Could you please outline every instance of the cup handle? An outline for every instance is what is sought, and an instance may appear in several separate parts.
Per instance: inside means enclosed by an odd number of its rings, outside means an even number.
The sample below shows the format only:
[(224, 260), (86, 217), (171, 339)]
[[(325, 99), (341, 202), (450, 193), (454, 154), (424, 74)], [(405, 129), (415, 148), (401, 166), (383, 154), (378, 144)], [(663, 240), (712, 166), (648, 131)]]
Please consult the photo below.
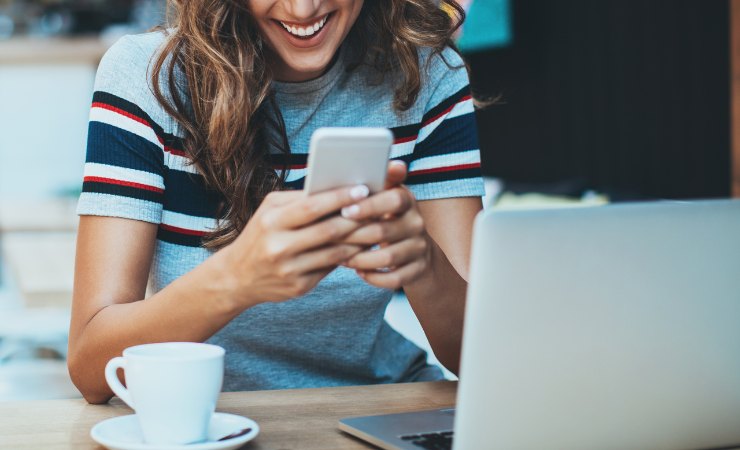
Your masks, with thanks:
[(122, 357), (115, 357), (108, 362), (105, 368), (105, 377), (108, 384), (115, 394), (129, 406), (133, 409), (135, 409), (132, 399), (128, 390), (120, 381), (117, 375), (117, 369), (122, 368), (125, 372), (126, 368), (126, 359)]

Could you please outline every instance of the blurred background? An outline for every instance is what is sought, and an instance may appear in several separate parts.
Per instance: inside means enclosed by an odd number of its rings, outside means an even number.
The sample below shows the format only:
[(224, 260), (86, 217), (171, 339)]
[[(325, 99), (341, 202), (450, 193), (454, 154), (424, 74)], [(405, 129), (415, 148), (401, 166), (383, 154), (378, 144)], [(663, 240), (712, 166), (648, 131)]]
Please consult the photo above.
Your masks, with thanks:
[[(727, 197), (740, 194), (740, 145), (735, 134), (740, 132), (740, 0), (459, 0), (468, 12), (468, 21), (455, 38), (470, 67), (473, 91), (481, 98), (496, 99), (494, 105), (478, 112), (483, 168), (487, 183), (486, 207), (507, 208), (586, 206), (622, 201)], [(72, 282), (76, 222), (75, 203), (80, 191), (86, 141), (87, 121), (96, 66), (106, 49), (122, 35), (142, 32), (165, 20), (166, 0), (0, 0), (0, 401), (79, 396), (67, 376), (65, 360)], [(387, 310), (387, 321), (421, 345), (428, 346), (403, 296), (398, 296)]]

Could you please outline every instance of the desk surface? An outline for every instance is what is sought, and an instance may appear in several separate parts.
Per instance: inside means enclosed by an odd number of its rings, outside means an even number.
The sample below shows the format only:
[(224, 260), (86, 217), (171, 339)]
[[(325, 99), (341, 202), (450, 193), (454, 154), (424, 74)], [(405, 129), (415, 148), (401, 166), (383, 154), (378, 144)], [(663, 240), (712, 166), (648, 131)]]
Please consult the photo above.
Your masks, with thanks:
[[(339, 419), (350, 416), (380, 414), (449, 407), (455, 404), (457, 382), (429, 382), (403, 384), (293, 390), (223, 393), (216, 410), (247, 416), (258, 422), (261, 428), (260, 435), (250, 444), (243, 448), (252, 450), (272, 449), (289, 450), (371, 449), (371, 447), (338, 431), (337, 424)], [(108, 405), (88, 405), (82, 400), (59, 400), (0, 403), (0, 448), (27, 449), (100, 449), (89, 436), (89, 431), (95, 423), (108, 418), (133, 413), (117, 399)]]

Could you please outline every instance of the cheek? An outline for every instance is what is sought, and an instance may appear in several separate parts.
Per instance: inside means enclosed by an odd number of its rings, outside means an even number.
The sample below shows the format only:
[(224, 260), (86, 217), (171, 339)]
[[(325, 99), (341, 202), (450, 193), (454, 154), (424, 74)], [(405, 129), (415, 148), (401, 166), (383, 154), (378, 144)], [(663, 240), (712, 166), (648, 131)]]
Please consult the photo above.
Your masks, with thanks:
[[(361, 0), (354, 1), (347, 1), (348, 5), (347, 6), (347, 10), (349, 13), (350, 21), (347, 27), (351, 29), (355, 24), (361, 12), (364, 2)], [(378, 1), (376, 0), (370, 0), (373, 1)]]
[(269, 27), (269, 20), (270, 12), (275, 1), (273, 0), (269, 1), (261, 0), (252, 0), (247, 2), (247, 10), (252, 19), (247, 23), (244, 24), (245, 27), (256, 27), (260, 34), (265, 38)]
[[(349, 6), (352, 11), (356, 19), (362, 9), (364, 2), (363, 0), (351, 0), (347, 2), (351, 4)], [(377, 0), (373, 0), (371, 1), (375, 1)]]
[(279, 35), (278, 36), (279, 31), (273, 27), (271, 22), (266, 19), (261, 20), (257, 20), (255, 16), (254, 24), (249, 24), (249, 26), (255, 26), (258, 34), (260, 38), (266, 46), (276, 51), (280, 40), (278, 39)]
[(275, 2), (275, 0), (246, 0), (246, 6), (247, 10), (254, 16), (263, 16), (272, 6)]

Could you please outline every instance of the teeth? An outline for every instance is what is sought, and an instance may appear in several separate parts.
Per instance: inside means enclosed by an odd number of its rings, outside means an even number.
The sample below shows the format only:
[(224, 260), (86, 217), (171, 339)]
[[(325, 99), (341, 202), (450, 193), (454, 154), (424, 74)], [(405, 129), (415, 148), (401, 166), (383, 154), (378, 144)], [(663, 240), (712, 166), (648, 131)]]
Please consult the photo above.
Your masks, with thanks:
[(281, 21), (281, 25), (289, 32), (294, 35), (302, 37), (309, 36), (314, 34), (320, 30), (325, 24), (329, 15), (325, 15), (320, 21), (306, 27), (297, 27), (293, 25), (288, 25)]

